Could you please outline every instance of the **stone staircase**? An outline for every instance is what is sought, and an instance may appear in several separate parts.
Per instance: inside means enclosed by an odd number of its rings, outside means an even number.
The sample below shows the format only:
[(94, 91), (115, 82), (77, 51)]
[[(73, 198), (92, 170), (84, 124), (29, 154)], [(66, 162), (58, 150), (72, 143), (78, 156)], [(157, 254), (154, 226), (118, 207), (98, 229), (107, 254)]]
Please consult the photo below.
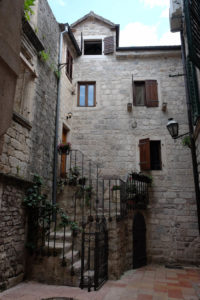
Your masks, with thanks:
[(28, 278), (32, 280), (36, 280), (40, 282), (44, 282), (48, 284), (61, 285), (76, 286), (78, 287), (80, 283), (81, 265), (80, 250), (73, 250), (73, 259), (72, 256), (72, 239), (73, 239), (71, 230), (67, 229), (65, 233), (65, 243), (63, 243), (64, 235), (63, 231), (56, 231), (55, 248), (54, 245), (54, 232), (52, 231), (49, 236), (49, 240), (45, 242), (45, 246), (43, 249), (43, 255), (39, 254), (37, 255), (35, 254), (30, 257), (29, 263), (28, 274)]

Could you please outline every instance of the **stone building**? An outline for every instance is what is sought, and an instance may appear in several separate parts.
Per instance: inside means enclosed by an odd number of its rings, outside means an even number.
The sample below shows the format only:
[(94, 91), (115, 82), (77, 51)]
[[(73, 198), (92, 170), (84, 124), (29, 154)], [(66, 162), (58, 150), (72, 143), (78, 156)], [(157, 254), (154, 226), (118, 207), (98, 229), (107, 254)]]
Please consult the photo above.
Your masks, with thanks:
[(199, 32), (200, 28), (200, 24), (199, 17), (200, 7), (199, 2), (194, 0), (190, 1), (186, 0), (180, 0), (178, 1), (171, 1), (170, 10), (170, 24), (172, 32), (180, 32), (181, 42), (183, 67), (184, 71), (182, 75), (186, 76), (185, 77), (185, 87), (187, 98), (187, 105), (190, 134), (192, 138), (191, 139), (191, 152), (193, 160), (193, 169), (195, 186), (196, 198), (196, 202), (198, 215), (199, 229), (200, 231), (200, 180), (199, 175), (200, 171), (199, 167), (200, 163), (200, 137), (199, 133), (200, 115), (200, 57), (199, 53), (200, 37)]
[[(174, 74), (182, 73), (181, 48), (177, 46), (119, 47), (119, 26), (91, 12), (71, 25), (57, 23), (46, 1), (37, 0), (34, 8), (35, 12), (30, 21), (22, 20), (23, 34), (21, 41), (21, 67), (16, 90), (12, 123), (5, 134), (0, 163), (0, 231), (2, 231), (0, 253), (0, 287), (4, 289), (23, 279), (24, 275), (47, 283), (75, 285), (97, 289), (109, 278), (116, 279), (126, 270), (152, 262), (171, 264), (195, 264), (200, 262), (200, 245), (191, 156), (188, 148), (183, 146), (180, 140), (174, 142), (167, 131), (166, 126), (168, 118), (172, 116), (179, 121), (181, 131), (188, 131), (187, 111), (183, 76), (173, 77)], [(65, 223), (60, 230), (58, 222), (67, 220), (62, 215), (49, 214), (47, 219), (40, 220), (37, 232), (32, 230), (31, 235), (37, 234), (40, 244), (35, 256), (25, 256), (26, 226), (26, 216), (22, 203), (25, 188), (31, 184), (32, 174), (36, 172), (43, 177), (50, 199), (53, 191), (53, 201), (58, 203), (74, 222), (70, 230)], [(73, 148), (67, 155), (58, 155), (57, 145), (61, 142), (71, 142)], [(61, 182), (63, 190), (59, 193), (57, 181)], [(149, 189), (149, 183), (152, 176), (153, 182)], [(27, 261), (28, 268), (24, 269)]]
[[(53, 176), (53, 161), (55, 130), (55, 123), (57, 96), (57, 77), (54, 70), (57, 65), (60, 29), (46, 1), (36, 1), (34, 8), (35, 13), (31, 18), (29, 23), (25, 18), (20, 23), (22, 28), (22, 34), (21, 38), (17, 35), (16, 40), (19, 45), (14, 50), (20, 49), (20, 54), (13, 54), (8, 51), (6, 55), (10, 53), (11, 58), (8, 56), (9, 63), (15, 68), (15, 63), (12, 63), (16, 56), (20, 62), (13, 108), (10, 108), (12, 120), (5, 131), (0, 158), (0, 257), (0, 289), (5, 289), (20, 281), (24, 278), (25, 268), (26, 216), (22, 201), (24, 197), (24, 192), (32, 179), (33, 172), (43, 177), (51, 199), (52, 184)], [(14, 28), (9, 27), (4, 18), (0, 19), (5, 24), (0, 26), (11, 33), (20, 25), (16, 25), (11, 16), (6, 16), (8, 20), (12, 20), (12, 24)], [(8, 102), (12, 102), (11, 98), (13, 93), (10, 79), (6, 84), (11, 88), (6, 91), (11, 93), (7, 97)], [(41, 51), (48, 53), (49, 58), (46, 62), (42, 60)], [(18, 4), (8, 4), (17, 15), (21, 10), (13, 8)], [(8, 1), (1, 1), (0, 6), (4, 6)], [(7, 49), (1, 47), (1, 51)], [(7, 116), (7, 122), (11, 117)]]
[[(112, 176), (118, 176), (124, 178), (132, 171), (143, 172), (153, 176), (153, 184), (148, 208), (144, 213), (147, 230), (147, 256), (149, 261), (166, 262), (185, 262), (189, 263), (199, 261), (199, 240), (197, 216), (195, 200), (190, 151), (179, 141), (173, 142), (166, 129), (167, 120), (172, 115), (179, 120), (181, 131), (188, 131), (187, 113), (185, 101), (184, 81), (182, 77), (173, 78), (169, 76), (183, 72), (180, 47), (173, 46), (159, 47), (119, 47), (119, 30), (118, 26), (98, 16), (91, 12), (70, 26), (83, 52), (79, 58), (74, 61), (74, 73), (73, 82), (76, 86), (76, 93), (73, 97), (72, 134), (71, 140), (74, 147), (81, 150), (95, 161), (100, 163), (103, 177)], [(129, 102), (131, 106), (131, 111), (126, 110)]]
[[(2, 91), (0, 97), (1, 112), (0, 115), (0, 154), (2, 150), (3, 139), (3, 135), (6, 131), (11, 122), (13, 106), (14, 95), (16, 86), (16, 82), (19, 71), (19, 55), (20, 49), (21, 29), (22, 7), (23, 1), (15, 2), (12, 6), (10, 1), (1, 1), (0, 6), (0, 20), (1, 34), (0, 41), (1, 45), (0, 50), (0, 84)], [(14, 12), (13, 19), (9, 17), (13, 11)], [(6, 23), (7, 25), (6, 27), (2, 26)], [(9, 81), (9, 89), (7, 84)]]

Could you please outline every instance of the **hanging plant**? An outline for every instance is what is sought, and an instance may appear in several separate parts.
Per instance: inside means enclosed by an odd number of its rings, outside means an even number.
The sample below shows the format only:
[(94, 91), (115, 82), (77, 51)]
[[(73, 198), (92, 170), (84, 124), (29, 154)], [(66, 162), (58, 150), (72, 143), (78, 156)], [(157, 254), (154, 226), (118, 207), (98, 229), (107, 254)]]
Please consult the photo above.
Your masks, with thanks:
[(182, 145), (187, 147), (191, 148), (191, 138), (188, 134), (188, 136), (185, 136), (182, 140)]
[(43, 62), (47, 62), (49, 59), (49, 53), (48, 53), (43, 50), (39, 52), (39, 57)]
[(70, 153), (71, 147), (71, 143), (67, 142), (68, 143), (60, 143), (57, 147), (58, 153), (60, 154), (64, 154), (68, 155)]
[(30, 21), (30, 16), (34, 14), (34, 12), (31, 7), (32, 6), (36, 5), (35, 4), (35, 0), (25, 0), (24, 3), (24, 15), (26, 20), (29, 21)]

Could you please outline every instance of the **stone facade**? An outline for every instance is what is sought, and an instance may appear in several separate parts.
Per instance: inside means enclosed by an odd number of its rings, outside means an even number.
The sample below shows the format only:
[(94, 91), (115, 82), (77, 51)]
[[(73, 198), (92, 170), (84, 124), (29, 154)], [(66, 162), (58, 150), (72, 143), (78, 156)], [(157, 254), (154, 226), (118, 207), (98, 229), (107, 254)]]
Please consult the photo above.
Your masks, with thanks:
[[(38, 51), (24, 32), (21, 43), (21, 52), (20, 56), (21, 64), (25, 70), (24, 74), (30, 74), (25, 87), (21, 86), (22, 78), (21, 73), (18, 79), (14, 107), (13, 121), (2, 139), (2, 153), (0, 157), (0, 173), (1, 171), (0, 183), (1, 187), (0, 200), (1, 205), (0, 210), (1, 217), (0, 225), (1, 231), (0, 238), (1, 242), (0, 259), (0, 285), (4, 288), (11, 286), (16, 282), (15, 279), (22, 280), (24, 276), (25, 252), (25, 214), (22, 206), (22, 202), (27, 181), (31, 180), (34, 172), (38, 174), (43, 178), (49, 194), (49, 200), (51, 198), (53, 171), (53, 161), (55, 130), (56, 104), (57, 102), (57, 77), (54, 71), (57, 69), (60, 28), (53, 15), (47, 1), (36, 1), (35, 9), (35, 14), (30, 22), (33, 30), (32, 35), (37, 31), (38, 41), (45, 47), (45, 52), (49, 54), (49, 59), (45, 62), (40, 59)], [(13, 178), (11, 182), (7, 180), (10, 176)], [(24, 184), (19, 184), (21, 180)]]
[[(10, 125), (12, 117), (13, 104), (17, 78), (19, 74), (19, 68), (20, 62), (19, 55), (20, 51), (21, 29), (21, 21), (23, 9), (23, 0), (17, 1), (13, 3), (9, 0), (7, 1), (0, 1), (0, 25), (1, 29), (0, 44), (0, 85), (2, 91), (0, 97), (0, 138), (6, 131)], [(0, 141), (0, 155), (1, 153), (1, 139)]]
[(24, 190), (28, 186), (26, 181), (21, 180), (17, 180), (11, 177), (1, 177), (0, 190), (0, 220), (1, 218), (0, 227), (1, 234), (0, 241), (0, 275), (0, 291), (12, 286), (22, 281), (25, 273), (25, 254), (26, 231), (25, 232), (26, 217), (24, 208), (22, 205), (22, 201)]
[[(107, 55), (83, 55), (74, 61), (74, 84), (76, 84), (76, 95), (73, 95), (72, 141), (73, 147), (81, 150), (94, 161), (99, 162), (103, 175), (118, 175), (125, 179), (129, 171), (140, 171), (139, 160), (139, 139), (161, 140), (162, 171), (150, 171), (146, 173), (153, 176), (153, 184), (150, 195), (150, 203), (146, 212), (147, 242), (148, 261), (161, 262), (172, 262), (197, 263), (200, 259), (198, 229), (190, 151), (182, 146), (181, 141), (173, 141), (166, 129), (167, 119), (172, 116), (179, 121), (181, 133), (188, 130), (183, 77), (170, 78), (169, 74), (183, 73), (180, 50), (175, 50), (144, 49), (139, 51), (135, 49), (126, 52), (117, 51), (113, 54)], [(134, 106), (131, 113), (127, 112), (127, 103), (132, 102), (132, 79), (137, 80), (158, 80), (158, 90), (159, 106), (153, 108)], [(98, 20), (88, 18), (72, 26), (75, 36), (79, 42), (82, 31), (83, 39), (100, 39), (115, 34), (110, 26)], [(96, 81), (96, 107), (77, 107), (78, 87), (76, 82), (86, 82)], [(162, 106), (165, 101), (168, 109), (163, 113)]]

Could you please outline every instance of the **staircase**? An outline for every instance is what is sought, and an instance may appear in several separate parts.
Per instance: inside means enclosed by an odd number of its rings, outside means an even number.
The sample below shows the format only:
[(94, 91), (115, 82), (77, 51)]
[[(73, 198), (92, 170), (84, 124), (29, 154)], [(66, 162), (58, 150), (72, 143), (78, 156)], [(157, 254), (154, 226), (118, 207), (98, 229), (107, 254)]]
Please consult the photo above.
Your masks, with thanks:
[(108, 278), (108, 228), (126, 218), (129, 210), (134, 208), (130, 204), (138, 195), (142, 195), (143, 203), (146, 206), (148, 199), (148, 188), (149, 182), (147, 177), (139, 175), (130, 177), (127, 183), (117, 178), (104, 179), (102, 176), (98, 166), (77, 150), (72, 150), (66, 157), (66, 177), (63, 181), (64, 188), (57, 199), (60, 208), (79, 226), (79, 230), (71, 229), (65, 223), (61, 228), (59, 225), (62, 219), (60, 215), (54, 212), (42, 218), (38, 217), (36, 234), (37, 236), (37, 248), (34, 252), (29, 261), (28, 274), (29, 278), (50, 284), (74, 286), (79, 286), (85, 288), (97, 290)]

